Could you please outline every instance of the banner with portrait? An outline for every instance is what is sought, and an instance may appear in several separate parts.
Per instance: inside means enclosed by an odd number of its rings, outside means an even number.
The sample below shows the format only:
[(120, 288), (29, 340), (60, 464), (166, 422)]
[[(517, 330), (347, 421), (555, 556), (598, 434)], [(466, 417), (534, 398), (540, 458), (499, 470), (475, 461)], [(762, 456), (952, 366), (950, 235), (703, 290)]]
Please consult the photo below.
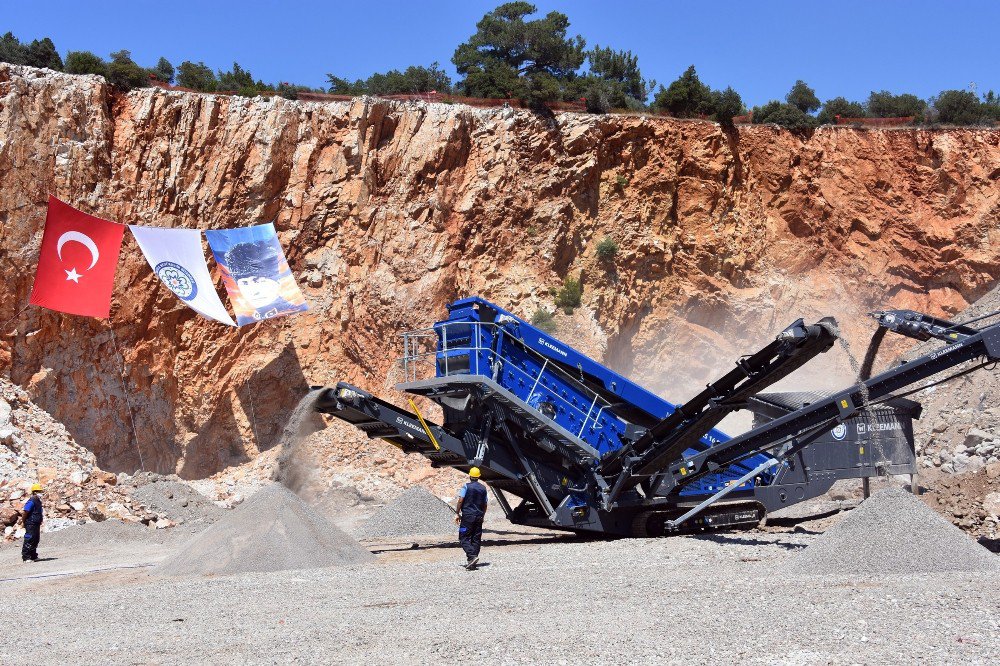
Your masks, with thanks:
[(308, 306), (295, 281), (272, 223), (236, 229), (205, 230), (205, 235), (220, 269), (224, 284), (236, 315), (237, 323), (241, 326), (285, 315), (308, 310)]

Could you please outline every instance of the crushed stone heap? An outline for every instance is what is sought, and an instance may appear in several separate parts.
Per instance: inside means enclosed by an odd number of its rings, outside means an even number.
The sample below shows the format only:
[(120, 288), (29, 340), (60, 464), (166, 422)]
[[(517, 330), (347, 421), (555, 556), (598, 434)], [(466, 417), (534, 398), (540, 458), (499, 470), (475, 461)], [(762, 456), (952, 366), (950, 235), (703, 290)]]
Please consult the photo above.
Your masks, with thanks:
[(219, 519), (227, 510), (216, 505), (208, 498), (175, 477), (167, 477), (149, 473), (141, 473), (127, 479), (123, 485), (132, 487), (131, 496), (152, 510), (161, 514), (178, 523), (212, 523)]
[(262, 572), (362, 564), (373, 560), (374, 556), (354, 539), (340, 530), (306, 505), (299, 497), (279, 484), (272, 484), (261, 489), (248, 500), (227, 514), (178, 550), (157, 569), (165, 575), (224, 575), (245, 572)]
[(920, 499), (901, 489), (887, 489), (873, 495), (838, 524), (819, 537), (803, 551), (792, 558), (789, 569), (792, 573), (815, 574), (854, 574), (867, 577), (882, 575), (963, 571), (1000, 571), (1000, 558), (990, 552), (924, 504)]
[(454, 522), (455, 512), (443, 501), (428, 491), (420, 487), (414, 487), (407, 490), (360, 525), (356, 533), (357, 538), (372, 539), (420, 535), (440, 535), (457, 533), (457, 527)]

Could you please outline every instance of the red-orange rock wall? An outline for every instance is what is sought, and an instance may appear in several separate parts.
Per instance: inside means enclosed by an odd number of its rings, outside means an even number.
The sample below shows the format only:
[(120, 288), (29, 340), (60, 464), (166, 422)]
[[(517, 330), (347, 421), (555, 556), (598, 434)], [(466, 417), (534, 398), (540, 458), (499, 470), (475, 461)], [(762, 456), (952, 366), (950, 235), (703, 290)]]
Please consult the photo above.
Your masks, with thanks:
[[(142, 90), (116, 96), (102, 80), (0, 64), (0, 271), (5, 287), (0, 313), (0, 368), (97, 453), (102, 468), (133, 470), (139, 463), (115, 353), (116, 343), (125, 357), (125, 380), (145, 467), (196, 478), (250, 458), (274, 444), (289, 411), (308, 386), (345, 379), (383, 393), (391, 387), (401, 331), (430, 324), (454, 297), (477, 293), (525, 316), (554, 303), (550, 292), (567, 274), (584, 276), (584, 308), (559, 320), (561, 335), (676, 401), (798, 317), (837, 316), (849, 340), (860, 345), (869, 329), (864, 312), (885, 305), (953, 314), (988, 289), (1000, 275), (1000, 130), (866, 130), (826, 127), (805, 138), (773, 127), (745, 126), (726, 134), (716, 124), (634, 116), (557, 115), (553, 120), (523, 111), (365, 99), (335, 103), (305, 103)], [(234, 331), (197, 316), (157, 283), (133, 240), (126, 238), (110, 324), (30, 308), (15, 316), (28, 299), (49, 192), (90, 213), (127, 223), (208, 228), (275, 222), (311, 312)], [(595, 246), (608, 236), (621, 248), (612, 263), (598, 261)]]

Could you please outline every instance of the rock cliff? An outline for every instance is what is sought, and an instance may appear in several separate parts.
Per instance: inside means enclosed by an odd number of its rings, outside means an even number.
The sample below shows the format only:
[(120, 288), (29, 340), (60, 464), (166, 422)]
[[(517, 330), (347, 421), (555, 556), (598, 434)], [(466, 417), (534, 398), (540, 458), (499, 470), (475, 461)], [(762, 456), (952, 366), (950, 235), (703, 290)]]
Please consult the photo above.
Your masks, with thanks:
[[(583, 306), (571, 316), (557, 315), (560, 335), (676, 401), (795, 319), (835, 315), (856, 348), (870, 331), (864, 312), (885, 305), (953, 315), (989, 289), (1000, 275), (1000, 131), (824, 128), (806, 137), (760, 125), (724, 132), (714, 123), (647, 117), (562, 114), (549, 119), (523, 111), (362, 99), (339, 103), (308, 103), (144, 90), (118, 95), (101, 79), (0, 64), (0, 270), (5, 286), (0, 311), (0, 370), (67, 426), (77, 442), (93, 450), (102, 469), (132, 471), (139, 467), (138, 444), (146, 469), (197, 478), (252, 458), (275, 445), (288, 414), (310, 385), (346, 380), (383, 393), (393, 385), (392, 359), (400, 354), (397, 333), (431, 323), (454, 297), (477, 293), (527, 317), (540, 308), (554, 309), (551, 291), (566, 276), (583, 276)], [(49, 193), (95, 215), (123, 222), (175, 227), (227, 227), (274, 221), (312, 311), (235, 331), (198, 317), (159, 285), (131, 238), (126, 237), (110, 323), (26, 308)], [(328, 436), (344, 466), (367, 454), (356, 434), (334, 428)], [(832, 352), (816, 381), (849, 380), (848, 363)], [(620, 249), (611, 262), (597, 259), (596, 244), (608, 236)], [(421, 474), (415, 460), (394, 473)], [(381, 464), (396, 465), (390, 450), (379, 452)]]

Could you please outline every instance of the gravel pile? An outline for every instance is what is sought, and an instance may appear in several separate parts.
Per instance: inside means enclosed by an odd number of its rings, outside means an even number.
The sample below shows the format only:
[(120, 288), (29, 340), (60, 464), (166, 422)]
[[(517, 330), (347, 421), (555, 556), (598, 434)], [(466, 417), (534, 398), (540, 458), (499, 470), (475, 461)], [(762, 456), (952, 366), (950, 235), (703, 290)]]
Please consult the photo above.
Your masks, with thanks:
[(132, 499), (141, 503), (154, 512), (164, 514), (170, 519), (179, 523), (201, 522), (212, 523), (220, 518), (227, 510), (216, 505), (208, 498), (181, 481), (177, 481), (151, 474), (144, 477), (138, 475), (131, 480), (136, 486), (131, 492)]
[(360, 564), (375, 559), (370, 552), (314, 511), (292, 492), (279, 484), (273, 484), (262, 489), (182, 547), (158, 568), (165, 575), (230, 574), (248, 572), (261, 572)]
[(1000, 571), (1000, 558), (992, 554), (908, 492), (898, 489), (887, 489), (873, 495), (838, 524), (819, 537), (807, 548), (791, 560), (790, 569), (793, 573), (882, 575), (963, 571)]
[(362, 523), (356, 534), (357, 538), (370, 539), (404, 536), (425, 535), (440, 535), (457, 533), (457, 528), (454, 522), (455, 512), (444, 502), (428, 491), (420, 487), (414, 487), (407, 490), (394, 500)]
[(40, 548), (44, 549), (50, 547), (62, 549), (71, 549), (93, 547), (111, 547), (132, 544), (163, 544), (172, 536), (164, 530), (159, 530), (134, 523), (127, 523), (116, 520), (107, 520), (102, 522), (94, 522), (70, 527), (54, 532), (42, 535)]

